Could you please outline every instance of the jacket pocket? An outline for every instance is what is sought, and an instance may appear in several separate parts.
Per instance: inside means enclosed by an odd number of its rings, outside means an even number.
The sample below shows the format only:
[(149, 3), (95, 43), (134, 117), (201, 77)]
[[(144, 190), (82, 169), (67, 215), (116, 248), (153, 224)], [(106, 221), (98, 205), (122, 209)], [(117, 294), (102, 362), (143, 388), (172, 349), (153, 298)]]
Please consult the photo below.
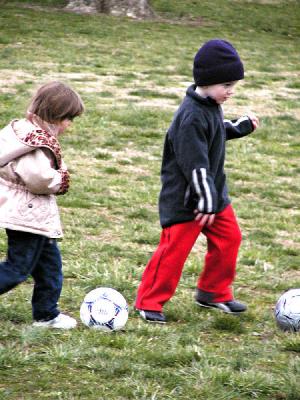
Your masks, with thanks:
[(27, 192), (23, 200), (18, 205), (18, 209), (17, 211), (20, 217), (29, 222), (32, 220), (35, 226), (38, 223), (42, 223), (46, 224), (49, 217), (49, 210), (51, 209), (50, 204), (50, 200), (48, 196), (44, 196), (40, 195), (36, 196), (31, 194), (32, 193)]

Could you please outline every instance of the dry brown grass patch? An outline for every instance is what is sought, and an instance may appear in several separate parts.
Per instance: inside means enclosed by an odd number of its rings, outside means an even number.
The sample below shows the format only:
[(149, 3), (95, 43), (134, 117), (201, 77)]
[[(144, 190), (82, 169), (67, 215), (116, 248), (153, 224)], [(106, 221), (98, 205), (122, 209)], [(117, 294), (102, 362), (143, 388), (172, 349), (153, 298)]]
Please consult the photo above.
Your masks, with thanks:
[(24, 83), (28, 80), (33, 80), (34, 78), (32, 75), (22, 70), (17, 70), (3, 69), (1, 70), (0, 71), (0, 92), (5, 93), (14, 93), (18, 92), (16, 86)]

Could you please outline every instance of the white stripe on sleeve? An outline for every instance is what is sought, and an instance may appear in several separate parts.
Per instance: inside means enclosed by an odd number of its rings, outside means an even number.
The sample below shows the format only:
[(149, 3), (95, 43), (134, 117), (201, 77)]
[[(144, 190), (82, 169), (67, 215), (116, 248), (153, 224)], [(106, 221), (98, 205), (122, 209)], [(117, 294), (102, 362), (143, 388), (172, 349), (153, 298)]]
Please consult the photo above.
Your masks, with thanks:
[[(212, 212), (213, 206), (212, 196), (211, 193), (210, 188), (208, 184), (207, 179), (206, 169), (204, 168), (200, 168), (200, 171), (206, 199), (207, 199), (207, 211), (205, 211), (209, 213)], [(196, 169), (194, 169), (192, 173), (192, 176), (195, 189), (199, 197), (198, 207), (199, 211), (204, 211), (205, 201), (205, 199), (201, 191), (201, 190)]]
[(207, 179), (206, 169), (204, 168), (200, 168), (200, 171), (202, 176), (202, 180), (204, 188), (206, 194), (207, 202), (207, 211), (208, 213), (212, 212), (213, 205), (212, 202), (212, 197), (210, 189), (208, 184)]
[(193, 183), (194, 183), (195, 188), (196, 192), (199, 196), (200, 198), (201, 196), (201, 191), (199, 183), (196, 169), (195, 168), (192, 172)]
[(245, 121), (249, 120), (248, 116), (242, 116), (244, 117), (240, 117), (236, 122), (232, 122), (231, 120), (224, 119), (224, 123), (226, 122), (235, 127), (239, 125), (241, 123)]

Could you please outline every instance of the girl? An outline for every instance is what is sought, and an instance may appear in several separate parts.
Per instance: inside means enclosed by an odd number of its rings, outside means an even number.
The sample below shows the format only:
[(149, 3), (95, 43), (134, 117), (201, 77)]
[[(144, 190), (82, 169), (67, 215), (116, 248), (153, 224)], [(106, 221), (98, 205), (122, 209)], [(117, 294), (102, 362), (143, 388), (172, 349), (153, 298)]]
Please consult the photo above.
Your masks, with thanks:
[(69, 329), (76, 327), (76, 320), (60, 312), (57, 303), (61, 293), (63, 277), (61, 256), (56, 240), (63, 237), (58, 208), (56, 202), (56, 195), (63, 195), (68, 191), (69, 183), (69, 173), (63, 161), (58, 136), (70, 125), (72, 120), (83, 113), (84, 109), (83, 103), (79, 95), (66, 84), (59, 82), (51, 82), (41, 86), (33, 97), (27, 112), (27, 118), (13, 121), (0, 131), (0, 227), (5, 228), (8, 241), (7, 260), (0, 263), (0, 294), (5, 293), (27, 279), (31, 275), (34, 281), (34, 286), (32, 300), (32, 312), (35, 326)]

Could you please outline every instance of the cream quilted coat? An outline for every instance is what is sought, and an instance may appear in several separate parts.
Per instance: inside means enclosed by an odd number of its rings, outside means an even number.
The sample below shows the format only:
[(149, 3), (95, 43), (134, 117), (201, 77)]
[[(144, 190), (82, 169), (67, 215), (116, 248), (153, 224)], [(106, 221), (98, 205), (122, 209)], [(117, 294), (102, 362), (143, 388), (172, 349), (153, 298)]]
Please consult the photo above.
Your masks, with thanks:
[(0, 131), (0, 227), (42, 235), (52, 238), (59, 238), (63, 236), (59, 213), (55, 195), (64, 193), (68, 190), (69, 175), (67, 169), (62, 160), (60, 146), (55, 136), (35, 125), (26, 119), (13, 121)]

